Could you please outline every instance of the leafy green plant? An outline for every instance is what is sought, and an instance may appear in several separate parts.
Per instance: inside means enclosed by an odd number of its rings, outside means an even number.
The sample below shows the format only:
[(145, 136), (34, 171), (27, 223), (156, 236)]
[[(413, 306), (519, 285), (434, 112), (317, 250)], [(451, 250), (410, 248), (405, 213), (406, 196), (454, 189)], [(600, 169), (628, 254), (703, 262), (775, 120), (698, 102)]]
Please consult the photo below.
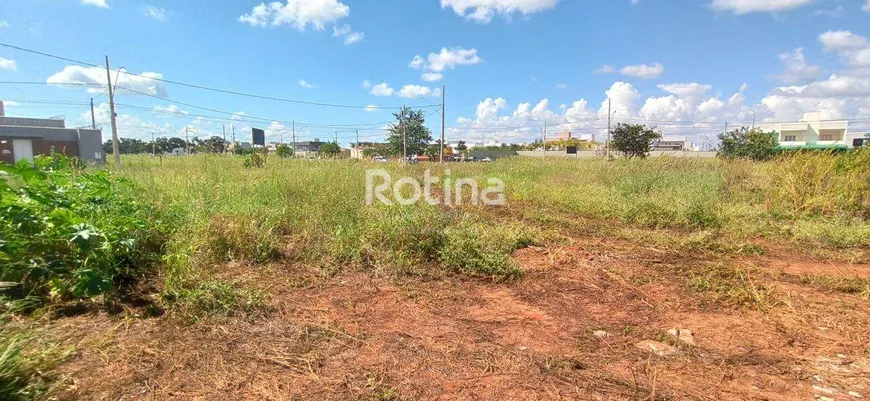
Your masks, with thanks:
[(92, 297), (110, 292), (119, 284), (131, 282), (150, 264), (158, 259), (163, 235), (158, 221), (153, 218), (150, 207), (136, 199), (136, 189), (130, 181), (115, 176), (107, 171), (85, 172), (74, 169), (71, 160), (59, 155), (37, 157), (34, 168), (25, 162), (13, 166), (0, 164), (0, 211), (0, 281), (18, 283), (20, 295), (41, 297), (64, 298)]

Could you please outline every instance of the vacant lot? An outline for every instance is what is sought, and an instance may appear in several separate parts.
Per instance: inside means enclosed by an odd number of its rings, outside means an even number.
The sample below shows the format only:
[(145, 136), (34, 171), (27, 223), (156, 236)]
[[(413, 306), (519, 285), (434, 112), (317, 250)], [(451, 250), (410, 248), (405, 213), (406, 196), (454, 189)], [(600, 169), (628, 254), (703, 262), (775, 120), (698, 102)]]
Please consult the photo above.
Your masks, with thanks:
[[(42, 393), (63, 399), (331, 399), (340, 400), (503, 399), (811, 399), (815, 396), (844, 401), (870, 395), (870, 151), (839, 156), (802, 154), (766, 163), (663, 159), (625, 161), (504, 159), (493, 163), (403, 166), (341, 160), (306, 161), (269, 158), (264, 168), (243, 168), (242, 158), (216, 155), (157, 159), (143, 156), (126, 159), (123, 176), (131, 179), (139, 199), (149, 206), (151, 229), (163, 239), (162, 256), (117, 295), (76, 302), (58, 300), (30, 314), (8, 316), (7, 327), (30, 339), (21, 358), (38, 365)], [(426, 168), (443, 177), (447, 167), (452, 178), (501, 178), (505, 183), (507, 206), (365, 206), (365, 170), (384, 167), (395, 177), (422, 177)]]

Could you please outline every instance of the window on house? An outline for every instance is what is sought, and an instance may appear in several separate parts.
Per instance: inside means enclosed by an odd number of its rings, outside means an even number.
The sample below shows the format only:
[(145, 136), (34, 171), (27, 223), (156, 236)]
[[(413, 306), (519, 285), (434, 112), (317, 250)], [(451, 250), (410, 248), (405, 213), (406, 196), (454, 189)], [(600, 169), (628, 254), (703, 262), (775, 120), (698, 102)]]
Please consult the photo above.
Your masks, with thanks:
[(820, 140), (825, 141), (830, 141), (834, 140), (832, 134), (823, 134), (821, 135), (820, 136)]
[(784, 138), (784, 142), (792, 142), (796, 141), (796, 135), (785, 135)]

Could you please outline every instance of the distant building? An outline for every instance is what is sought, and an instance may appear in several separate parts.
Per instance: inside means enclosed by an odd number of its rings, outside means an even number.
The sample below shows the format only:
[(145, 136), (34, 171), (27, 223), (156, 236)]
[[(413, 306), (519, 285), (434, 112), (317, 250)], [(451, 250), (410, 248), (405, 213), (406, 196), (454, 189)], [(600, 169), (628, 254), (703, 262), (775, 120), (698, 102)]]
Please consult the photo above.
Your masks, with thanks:
[(85, 162), (98, 163), (105, 163), (105, 157), (103, 150), (101, 130), (90, 129), (66, 128), (64, 120), (14, 117), (7, 117), (3, 111), (2, 102), (0, 102), (0, 161), (12, 164), (20, 160), (27, 160), (33, 163), (34, 155), (49, 155), (52, 151), (69, 156), (77, 157)]
[(547, 137), (547, 143), (564, 142), (574, 142), (579, 144), (586, 143), (590, 143), (594, 142), (595, 138), (595, 134), (582, 134), (576, 135), (569, 131), (570, 132), (560, 133), (553, 137)]
[(316, 138), (312, 141), (303, 141), (295, 143), (295, 147), (297, 152), (318, 152), (320, 147), (325, 143)]
[(365, 155), (366, 151), (373, 150), (381, 150), (373, 153), (380, 153), (379, 156), (385, 156), (390, 152), (388, 152), (391, 145), (387, 143), (369, 142), (361, 142), (357, 145), (356, 143), (351, 143), (350, 154), (350, 158), (363, 159), (367, 158)]
[(844, 149), (859, 146), (861, 141), (854, 140), (862, 138), (864, 134), (850, 135), (848, 131), (849, 122), (845, 120), (822, 120), (822, 112), (808, 112), (798, 122), (776, 123), (758, 124), (756, 128), (765, 132), (777, 132), (780, 147), (784, 149)]
[(659, 140), (653, 143), (653, 151), (682, 151), (691, 150), (692, 145), (688, 143), (688, 138), (685, 136), (664, 136)]

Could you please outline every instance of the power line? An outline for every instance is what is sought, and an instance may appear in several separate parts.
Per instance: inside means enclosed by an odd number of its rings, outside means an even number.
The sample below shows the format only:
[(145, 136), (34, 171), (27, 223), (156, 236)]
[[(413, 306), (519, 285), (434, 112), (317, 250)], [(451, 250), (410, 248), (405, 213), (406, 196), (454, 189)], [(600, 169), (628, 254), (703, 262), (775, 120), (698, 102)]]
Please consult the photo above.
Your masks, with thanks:
[[(246, 97), (297, 104), (328, 107), (360, 109), (371, 109), (372, 106), (353, 105), (321, 102), (308, 101), (276, 97), (242, 92), (205, 86), (139, 74), (130, 72), (122, 68), (114, 71), (118, 71), (127, 75), (131, 75), (153, 80), (197, 89)], [(103, 68), (103, 66), (35, 50), (12, 45), (0, 42), (0, 46), (11, 48), (17, 50), (92, 67)], [(402, 106), (374, 106), (374, 108), (381, 109), (397, 109)], [(436, 105), (428, 105), (424, 106), (416, 106), (412, 108), (420, 108), (439, 107)]]

